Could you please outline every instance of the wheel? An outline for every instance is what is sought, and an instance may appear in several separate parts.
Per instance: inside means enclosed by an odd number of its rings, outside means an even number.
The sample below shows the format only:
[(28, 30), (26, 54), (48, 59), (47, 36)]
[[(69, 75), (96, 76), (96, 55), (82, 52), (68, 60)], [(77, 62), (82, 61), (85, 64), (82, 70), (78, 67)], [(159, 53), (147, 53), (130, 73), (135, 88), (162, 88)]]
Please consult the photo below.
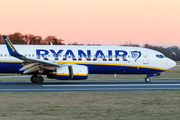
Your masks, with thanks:
[(41, 76), (37, 76), (36, 79), (36, 83), (41, 84), (44, 82), (44, 78)]
[(34, 83), (36, 83), (36, 79), (37, 75), (33, 75), (31, 78), (31, 82)]
[(146, 77), (145, 80), (145, 82), (150, 82), (152, 80), (148, 77)]

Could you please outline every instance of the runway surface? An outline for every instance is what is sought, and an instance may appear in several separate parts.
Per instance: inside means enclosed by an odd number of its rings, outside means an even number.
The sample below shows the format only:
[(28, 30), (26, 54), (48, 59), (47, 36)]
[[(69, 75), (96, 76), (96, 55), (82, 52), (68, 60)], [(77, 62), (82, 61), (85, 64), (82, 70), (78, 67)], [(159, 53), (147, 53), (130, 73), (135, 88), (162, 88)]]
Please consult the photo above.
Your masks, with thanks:
[(144, 81), (59, 81), (55, 82), (49, 81), (45, 81), (44, 84), (34, 84), (30, 82), (0, 82), (0, 92), (49, 92), (68, 91), (133, 91), (152, 90), (180, 90), (180, 80), (164, 80), (156, 81), (158, 80), (153, 80), (149, 83), (145, 83)]

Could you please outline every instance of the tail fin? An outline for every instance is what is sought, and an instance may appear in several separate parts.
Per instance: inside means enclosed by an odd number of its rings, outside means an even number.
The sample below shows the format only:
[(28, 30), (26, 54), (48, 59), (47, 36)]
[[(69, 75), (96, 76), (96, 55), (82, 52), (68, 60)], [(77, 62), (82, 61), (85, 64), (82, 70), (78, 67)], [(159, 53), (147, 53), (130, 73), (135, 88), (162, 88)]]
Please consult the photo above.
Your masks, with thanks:
[(8, 36), (3, 35), (4, 40), (5, 42), (10, 55), (16, 57), (21, 56), (17, 51), (11, 42), (7, 37)]

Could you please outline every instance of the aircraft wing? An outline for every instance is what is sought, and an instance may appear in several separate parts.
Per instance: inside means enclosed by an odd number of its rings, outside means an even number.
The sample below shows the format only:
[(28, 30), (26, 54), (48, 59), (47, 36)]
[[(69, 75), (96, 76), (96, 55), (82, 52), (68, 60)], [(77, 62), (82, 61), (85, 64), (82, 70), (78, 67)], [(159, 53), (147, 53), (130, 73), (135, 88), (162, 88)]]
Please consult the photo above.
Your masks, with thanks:
[(49, 61), (43, 60), (32, 58), (26, 57), (18, 53), (18, 52), (15, 48), (11, 42), (7, 37), (8, 36), (3, 35), (4, 40), (5, 42), (10, 55), (14, 57), (24, 61), (26, 63), (35, 63), (45, 66), (50, 66), (59, 67), (63, 65), (61, 64)]
[(29, 58), (26, 57), (26, 60), (30, 61), (30, 62), (42, 64), (48, 66), (52, 66), (59, 67), (63, 65), (61, 64), (49, 61), (41, 60), (42, 59)]

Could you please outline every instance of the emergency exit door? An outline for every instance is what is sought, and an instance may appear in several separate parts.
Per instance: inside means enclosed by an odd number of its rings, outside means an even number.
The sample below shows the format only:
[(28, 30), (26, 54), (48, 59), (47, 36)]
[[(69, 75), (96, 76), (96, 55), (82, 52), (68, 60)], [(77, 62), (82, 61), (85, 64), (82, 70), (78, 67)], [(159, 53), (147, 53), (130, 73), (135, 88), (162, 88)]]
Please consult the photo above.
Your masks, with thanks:
[(149, 56), (148, 52), (143, 52), (143, 62), (144, 64), (148, 64), (149, 62)]

